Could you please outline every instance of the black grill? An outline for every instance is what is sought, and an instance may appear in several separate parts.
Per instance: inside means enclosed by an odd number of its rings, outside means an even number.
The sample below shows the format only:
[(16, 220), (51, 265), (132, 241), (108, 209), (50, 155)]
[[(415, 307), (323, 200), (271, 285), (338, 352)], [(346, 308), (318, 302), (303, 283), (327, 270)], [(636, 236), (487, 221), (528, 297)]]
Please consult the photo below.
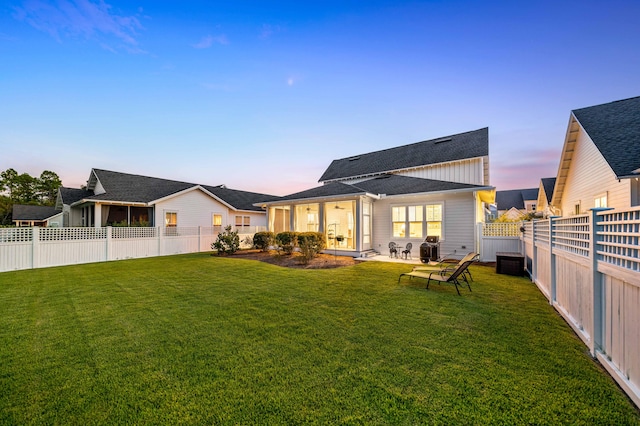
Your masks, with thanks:
[(420, 249), (420, 259), (422, 263), (426, 263), (430, 261), (437, 261), (438, 257), (439, 247), (439, 236), (427, 236), (426, 240), (421, 244)]

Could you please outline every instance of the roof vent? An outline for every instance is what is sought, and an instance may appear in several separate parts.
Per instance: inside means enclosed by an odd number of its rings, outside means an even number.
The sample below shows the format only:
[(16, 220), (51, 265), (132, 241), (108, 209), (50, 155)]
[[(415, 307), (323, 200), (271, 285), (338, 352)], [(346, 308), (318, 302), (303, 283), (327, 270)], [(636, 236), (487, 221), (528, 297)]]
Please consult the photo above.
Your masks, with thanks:
[(434, 142), (434, 144), (438, 144), (446, 142), (448, 142), (452, 141), (452, 138), (443, 138), (445, 139), (440, 139)]
[(360, 159), (360, 156), (353, 156), (355, 157), (351, 157), (346, 160), (350, 161), (355, 161)]

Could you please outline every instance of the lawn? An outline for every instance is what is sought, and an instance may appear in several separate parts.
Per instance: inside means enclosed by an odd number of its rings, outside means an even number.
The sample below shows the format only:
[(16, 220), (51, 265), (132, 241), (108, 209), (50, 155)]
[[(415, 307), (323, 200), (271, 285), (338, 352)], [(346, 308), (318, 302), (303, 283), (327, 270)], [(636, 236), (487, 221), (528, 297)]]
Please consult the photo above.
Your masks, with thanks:
[(640, 414), (528, 279), (495, 274), (491, 267), (473, 266), (473, 292), (461, 288), (462, 297), (449, 285), (433, 285), (425, 291), (423, 281), (396, 278), (410, 267), (392, 263), (366, 262), (345, 268), (321, 270), (288, 269), (255, 261), (196, 254), (2, 273), (0, 279), (0, 424), (543, 424), (640, 424)]

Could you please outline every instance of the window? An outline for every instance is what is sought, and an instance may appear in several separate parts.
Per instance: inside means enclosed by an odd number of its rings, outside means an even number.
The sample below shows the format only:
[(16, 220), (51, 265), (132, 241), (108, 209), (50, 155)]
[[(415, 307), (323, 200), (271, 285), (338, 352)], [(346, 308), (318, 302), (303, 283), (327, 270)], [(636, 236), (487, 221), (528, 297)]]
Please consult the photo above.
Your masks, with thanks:
[(423, 234), (423, 206), (407, 206), (408, 213), (409, 227), (409, 238), (422, 238)]
[(574, 205), (574, 213), (575, 215), (579, 215), (581, 211), (581, 208), (580, 203)]
[(237, 215), (239, 216), (235, 216), (235, 225), (238, 230), (245, 231), (250, 227), (250, 216), (243, 216)]
[(426, 205), (427, 236), (438, 236), (440, 240), (443, 237), (442, 230), (442, 212), (443, 208), (442, 204), (434, 204), (430, 205)]
[(222, 216), (223, 215), (214, 213), (212, 216), (212, 225), (214, 232), (222, 232)]
[(600, 195), (595, 198), (594, 207), (597, 208), (603, 208), (607, 207), (607, 195), (606, 193)]
[[(432, 204), (428, 205), (419, 205), (397, 206), (392, 207), (392, 236), (398, 238), (409, 238), (422, 239), (425, 235), (425, 229), (427, 236), (437, 236), (442, 240), (442, 222), (443, 218), (442, 214), (443, 208), (443, 204)], [(407, 236), (406, 230), (409, 231)]]
[(299, 232), (318, 232), (319, 228), (319, 203), (312, 203), (314, 204), (295, 205), (294, 231)]
[(268, 215), (269, 215), (269, 230), (276, 234), (281, 232), (290, 231), (290, 206), (283, 206), (281, 207), (270, 207)]
[(392, 233), (393, 237), (403, 238), (405, 237), (406, 221), (406, 206), (401, 206), (399, 207), (392, 207)]
[(165, 212), (165, 226), (168, 227), (176, 227), (177, 225), (177, 212)]
[(165, 213), (165, 235), (172, 236), (176, 236), (177, 234), (177, 212), (173, 212), (167, 211)]

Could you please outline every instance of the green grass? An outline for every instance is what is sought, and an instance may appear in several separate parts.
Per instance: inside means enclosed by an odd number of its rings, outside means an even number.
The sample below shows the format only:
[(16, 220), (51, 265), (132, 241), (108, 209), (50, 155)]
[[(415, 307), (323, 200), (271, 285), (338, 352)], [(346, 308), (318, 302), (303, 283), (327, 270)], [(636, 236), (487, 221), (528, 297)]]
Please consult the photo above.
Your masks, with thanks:
[(334, 270), (292, 270), (253, 261), (198, 254), (13, 272), (0, 274), (0, 424), (507, 424), (640, 424), (637, 410), (528, 279), (495, 274), (491, 267), (473, 266), (473, 293), (463, 288), (459, 297), (451, 285), (433, 285), (425, 291), (424, 281), (404, 279), (397, 285), (398, 275), (410, 268), (399, 264), (369, 262)]

